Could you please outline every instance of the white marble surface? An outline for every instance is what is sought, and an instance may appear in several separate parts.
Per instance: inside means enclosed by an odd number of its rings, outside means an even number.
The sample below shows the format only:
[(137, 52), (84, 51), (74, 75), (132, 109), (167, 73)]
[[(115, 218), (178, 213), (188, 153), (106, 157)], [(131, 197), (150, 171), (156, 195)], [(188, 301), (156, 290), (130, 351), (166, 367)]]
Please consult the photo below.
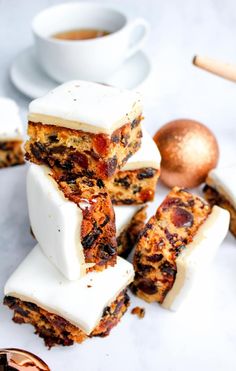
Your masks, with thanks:
[[(235, 239), (229, 234), (221, 248), (211, 269), (209, 279), (204, 290), (194, 295), (180, 312), (174, 313), (163, 310), (156, 304), (149, 305), (132, 296), (131, 308), (138, 304), (146, 308), (146, 316), (142, 321), (129, 312), (112, 332), (109, 338), (102, 339), (96, 338), (79, 345), (67, 348), (56, 348), (48, 351), (38, 337), (33, 335), (31, 326), (19, 326), (11, 322), (11, 311), (0, 305), (0, 347), (20, 347), (36, 353), (48, 363), (53, 371), (63, 371), (67, 368), (71, 371), (117, 371), (121, 369), (128, 371), (155, 370), (170, 371), (236, 371), (236, 322), (235, 318), (236, 306), (236, 249)], [(133, 15), (142, 15), (151, 22), (152, 32), (145, 49), (152, 59), (153, 65), (153, 72), (145, 91), (145, 106), (146, 126), (152, 135), (160, 126), (171, 119), (185, 117), (196, 119), (208, 125), (215, 133), (220, 145), (221, 157), (220, 161), (223, 166), (235, 162), (236, 150), (235, 106), (236, 90), (235, 84), (217, 78), (191, 66), (191, 58), (195, 53), (204, 54), (231, 62), (236, 62), (236, 24), (235, 20), (236, 4), (234, 0), (178, 0), (138, 0), (120, 1), (116, 0), (114, 4)], [(6, 279), (35, 243), (30, 235), (25, 193), (25, 180), (26, 166), (0, 171), (0, 300), (2, 300), (2, 289)], [(26, 123), (26, 108), (29, 100), (16, 91), (9, 81), (8, 70), (11, 62), (18, 52), (32, 43), (29, 23), (33, 15), (46, 6), (56, 3), (58, 1), (0, 0), (0, 46), (1, 50), (0, 67), (0, 95), (12, 97), (20, 105), (22, 118)], [(168, 190), (160, 186), (156, 204), (163, 198)]]

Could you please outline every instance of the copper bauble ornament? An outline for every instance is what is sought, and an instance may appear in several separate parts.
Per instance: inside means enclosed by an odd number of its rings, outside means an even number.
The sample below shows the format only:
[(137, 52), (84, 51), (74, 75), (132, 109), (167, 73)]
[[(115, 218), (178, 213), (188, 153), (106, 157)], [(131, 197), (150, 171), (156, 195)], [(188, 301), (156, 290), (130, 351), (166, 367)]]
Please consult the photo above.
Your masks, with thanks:
[(205, 126), (197, 121), (186, 119), (180, 119), (168, 123), (159, 129), (155, 135), (154, 140), (158, 147), (162, 157), (161, 166), (161, 180), (169, 187), (178, 186), (190, 188), (200, 185), (205, 179), (209, 171), (217, 165), (219, 154), (219, 148), (215, 137), (211, 131)]
[(50, 371), (49, 367), (47, 366), (45, 362), (35, 355), (27, 351), (19, 349), (12, 348), (8, 348), (6, 349), (0, 349), (0, 370), (5, 370), (28, 371)]

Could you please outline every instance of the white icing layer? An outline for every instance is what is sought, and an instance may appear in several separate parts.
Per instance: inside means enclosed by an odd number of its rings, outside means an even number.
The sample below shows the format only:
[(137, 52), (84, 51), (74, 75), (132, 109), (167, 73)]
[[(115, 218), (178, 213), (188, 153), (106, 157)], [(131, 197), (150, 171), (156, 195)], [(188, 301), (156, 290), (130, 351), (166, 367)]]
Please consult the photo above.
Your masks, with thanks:
[(47, 167), (31, 164), (28, 171), (27, 180), (27, 193), (29, 216), (32, 230), (36, 239), (40, 245), (45, 254), (51, 261), (64, 275), (67, 279), (72, 280), (77, 279), (85, 274), (86, 267), (84, 259), (83, 249), (80, 238), (80, 229), (83, 217), (81, 209), (74, 203), (65, 198), (63, 192), (59, 190), (57, 184), (50, 175), (50, 171)]
[(203, 225), (198, 230), (192, 241), (181, 253), (176, 260), (177, 272), (174, 284), (172, 288), (168, 293), (162, 305), (166, 308), (174, 310), (177, 310), (192, 290), (197, 280), (205, 275), (207, 280), (207, 269), (214, 257), (219, 247), (226, 235), (229, 227), (229, 212), (217, 206), (214, 206), (211, 213)]
[(135, 170), (147, 167), (150, 167), (155, 169), (159, 169), (160, 167), (161, 158), (160, 153), (154, 141), (148, 132), (142, 126), (143, 138), (142, 136), (141, 146), (139, 150), (132, 156), (122, 168), (121, 170), (123, 171), (130, 170)]
[(0, 97), (0, 141), (11, 140), (22, 140), (22, 134), (23, 130), (22, 127), (22, 123), (19, 114), (19, 109), (16, 103), (12, 99)]
[(119, 206), (114, 206), (115, 218), (116, 229), (116, 233), (117, 237), (119, 236), (124, 229), (128, 226), (136, 212), (144, 206), (141, 205), (123, 205)]
[(132, 264), (119, 257), (115, 267), (110, 267), (101, 272), (91, 272), (79, 280), (73, 281), (68, 281), (50, 262), (41, 251), (38, 244), (29, 254), (8, 280), (4, 290), (5, 295), (13, 296), (36, 304), (40, 307), (51, 312), (59, 315), (84, 331), (85, 333), (90, 334), (99, 322), (102, 316), (104, 308), (113, 302), (117, 296), (133, 279), (134, 273)]
[(90, 82), (75, 80), (63, 84), (46, 94), (46, 95), (31, 102), (29, 106), (29, 120), (35, 122), (60, 126), (97, 133), (102, 132), (110, 134), (116, 129), (128, 122), (133, 120), (137, 115), (141, 113), (140, 97), (138, 93)]
[(229, 167), (219, 168), (214, 169), (210, 171), (206, 180), (206, 183), (210, 186), (217, 190), (217, 192), (223, 195), (232, 205), (236, 210), (236, 164)]

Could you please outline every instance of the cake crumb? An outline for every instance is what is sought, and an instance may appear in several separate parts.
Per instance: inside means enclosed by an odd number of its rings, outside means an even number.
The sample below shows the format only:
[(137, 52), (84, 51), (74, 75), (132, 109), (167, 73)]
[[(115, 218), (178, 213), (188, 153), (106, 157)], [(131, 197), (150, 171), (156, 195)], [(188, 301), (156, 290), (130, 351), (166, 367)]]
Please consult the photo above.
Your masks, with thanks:
[(136, 306), (138, 307), (134, 307), (131, 311), (131, 314), (136, 315), (141, 319), (144, 318), (145, 314), (145, 308), (143, 308)]

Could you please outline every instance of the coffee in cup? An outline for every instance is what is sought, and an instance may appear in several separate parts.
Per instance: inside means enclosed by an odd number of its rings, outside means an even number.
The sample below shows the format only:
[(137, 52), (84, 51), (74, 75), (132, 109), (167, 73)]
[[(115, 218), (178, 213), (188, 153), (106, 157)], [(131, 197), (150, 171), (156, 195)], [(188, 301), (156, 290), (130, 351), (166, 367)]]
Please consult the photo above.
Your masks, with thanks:
[(58, 32), (50, 37), (61, 40), (86, 40), (101, 37), (106, 36), (110, 34), (110, 32), (104, 30), (98, 29), (75, 29), (67, 31), (59, 32)]

